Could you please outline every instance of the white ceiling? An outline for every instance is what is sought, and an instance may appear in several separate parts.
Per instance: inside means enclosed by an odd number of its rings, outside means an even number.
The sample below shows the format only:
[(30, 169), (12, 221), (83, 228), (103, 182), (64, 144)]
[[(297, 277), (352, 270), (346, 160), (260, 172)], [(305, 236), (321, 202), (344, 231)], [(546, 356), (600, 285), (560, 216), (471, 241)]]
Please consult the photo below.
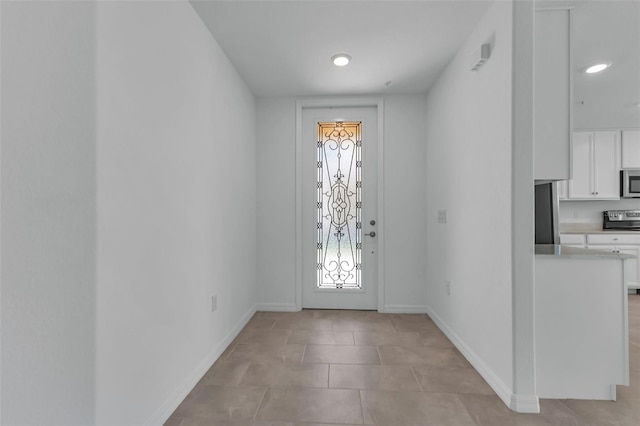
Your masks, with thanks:
[[(572, 12), (574, 83), (574, 122), (576, 128), (607, 128), (640, 127), (640, 40), (640, 1), (636, 0), (626, 1), (586, 1), (574, 2)], [(590, 65), (603, 62), (611, 62), (612, 66), (603, 72), (595, 74), (587, 74), (583, 71)]]
[[(385, 0), (190, 0), (195, 9), (245, 81), (256, 96), (300, 96), (423, 93), (432, 85), (487, 9), (491, 1), (477, 0)], [(572, 16), (574, 79), (574, 111), (576, 128), (599, 127), (640, 127), (640, 107), (635, 106), (640, 100), (640, 0), (551, 0), (538, 2), (538, 7), (570, 7)], [(611, 61), (613, 66), (601, 74), (587, 75), (582, 72), (586, 66), (599, 61)], [(349, 67), (337, 68), (330, 63), (331, 56), (342, 51), (354, 57)]]
[[(309, 0), (287, 1), (244, 1), (190, 0), (193, 6), (242, 77), (256, 96), (293, 96), (413, 93), (426, 92), (448, 63), (484, 13), (491, 2), (482, 0), (466, 1), (455, 0), (439, 1), (430, 0), (394, 1), (365, 0), (355, 1)], [(347, 53), (353, 57), (351, 64), (343, 68), (336, 67), (330, 63), (331, 56), (337, 53)]]

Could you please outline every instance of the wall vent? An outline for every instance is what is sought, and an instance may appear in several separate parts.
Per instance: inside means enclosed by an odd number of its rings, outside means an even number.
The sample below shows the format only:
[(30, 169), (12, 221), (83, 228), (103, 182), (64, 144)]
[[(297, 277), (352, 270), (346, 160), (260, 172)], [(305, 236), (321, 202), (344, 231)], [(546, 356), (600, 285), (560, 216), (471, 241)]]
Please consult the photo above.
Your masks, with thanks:
[(481, 45), (480, 49), (474, 52), (472, 64), (471, 71), (476, 71), (481, 68), (488, 59), (489, 59), (491, 51), (491, 46), (487, 43)]

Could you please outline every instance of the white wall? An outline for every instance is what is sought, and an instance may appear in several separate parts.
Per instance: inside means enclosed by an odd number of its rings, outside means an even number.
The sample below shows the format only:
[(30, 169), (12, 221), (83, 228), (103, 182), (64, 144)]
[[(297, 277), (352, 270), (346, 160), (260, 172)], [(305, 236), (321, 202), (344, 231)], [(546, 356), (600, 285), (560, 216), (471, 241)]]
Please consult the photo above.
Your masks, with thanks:
[[(424, 187), (426, 172), (424, 165), (425, 148), (424, 135), (425, 97), (421, 95), (409, 96), (390, 96), (384, 98), (384, 165), (386, 259), (385, 268), (385, 305), (392, 309), (424, 309), (425, 302), (424, 279), (425, 272), (426, 232), (425, 226), (426, 198)], [(263, 309), (295, 309), (295, 98), (258, 98), (257, 146), (258, 212), (258, 299)]]
[[(427, 150), (426, 162), (428, 211), (427, 216), (427, 299), (429, 312), (458, 344), (465, 354), (497, 390), (511, 390), (513, 381), (512, 298), (511, 170), (512, 152), (512, 8), (511, 2), (496, 2), (482, 19), (428, 94), (426, 122)], [(469, 71), (473, 54), (484, 43), (492, 43), (491, 57), (478, 72)], [(447, 210), (447, 224), (438, 223), (438, 210)], [(445, 281), (451, 282), (450, 296), (446, 291)]]
[[(162, 423), (255, 310), (256, 217), (255, 99), (187, 2), (137, 4), (78, 2), (2, 2), (2, 258), (2, 424), (124, 424)], [(218, 311), (210, 313), (211, 295), (218, 295)]]
[(95, 172), (95, 48), (94, 5), (90, 2), (2, 2), (2, 126), (2, 196), (2, 255), (1, 259), (2, 281), (2, 424), (92, 424), (94, 419), (95, 371)]
[[(98, 73), (98, 134), (97, 191), (98, 221), (97, 368), (96, 419), (97, 424), (158, 424), (164, 421), (253, 312), (256, 298), (256, 200), (255, 99), (188, 2), (99, 2), (97, 7)], [(218, 296), (218, 311), (211, 313), (211, 295)]]
[(535, 244), (534, 193), (534, 137), (535, 93), (534, 89), (535, 49), (535, 2), (513, 1), (512, 6), (513, 10), (512, 69), (512, 127), (511, 214), (512, 278), (512, 298), (513, 380), (513, 389), (504, 389), (498, 393), (509, 407), (518, 412), (539, 413), (540, 409), (536, 386), (535, 358), (536, 354), (535, 329), (535, 263), (534, 248)]
[(426, 305), (426, 294), (424, 286), (426, 273), (427, 229), (427, 198), (425, 188), (427, 172), (424, 162), (427, 147), (425, 133), (426, 98), (423, 94), (415, 96), (385, 96), (384, 146), (385, 254), (385, 309), (398, 312), (415, 310), (424, 312)]
[(276, 309), (295, 310), (296, 301), (295, 288), (295, 130), (295, 100), (291, 98), (258, 98), (257, 103), (257, 228), (257, 299), (262, 309)]

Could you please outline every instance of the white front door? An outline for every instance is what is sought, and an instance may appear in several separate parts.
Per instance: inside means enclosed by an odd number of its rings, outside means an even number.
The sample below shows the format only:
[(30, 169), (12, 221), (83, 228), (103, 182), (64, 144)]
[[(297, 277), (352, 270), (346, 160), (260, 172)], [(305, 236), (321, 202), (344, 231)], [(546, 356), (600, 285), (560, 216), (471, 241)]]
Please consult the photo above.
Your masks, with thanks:
[(302, 108), (302, 257), (302, 308), (359, 309), (378, 309), (377, 270), (378, 257), (377, 214), (377, 107), (360, 107), (356, 108)]

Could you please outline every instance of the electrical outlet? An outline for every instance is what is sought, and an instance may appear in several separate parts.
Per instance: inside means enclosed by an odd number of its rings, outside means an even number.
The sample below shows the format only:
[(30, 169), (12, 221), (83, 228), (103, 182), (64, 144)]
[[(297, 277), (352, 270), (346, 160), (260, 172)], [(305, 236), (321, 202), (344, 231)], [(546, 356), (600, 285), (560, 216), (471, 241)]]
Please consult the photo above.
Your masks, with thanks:
[(217, 309), (217, 295), (213, 295), (211, 298), (211, 312), (215, 312)]
[(442, 223), (443, 224), (447, 223), (447, 210), (438, 210), (438, 220), (437, 218), (438, 223)]
[(451, 283), (448, 279), (445, 283), (445, 290), (447, 295), (450, 295), (451, 291)]

